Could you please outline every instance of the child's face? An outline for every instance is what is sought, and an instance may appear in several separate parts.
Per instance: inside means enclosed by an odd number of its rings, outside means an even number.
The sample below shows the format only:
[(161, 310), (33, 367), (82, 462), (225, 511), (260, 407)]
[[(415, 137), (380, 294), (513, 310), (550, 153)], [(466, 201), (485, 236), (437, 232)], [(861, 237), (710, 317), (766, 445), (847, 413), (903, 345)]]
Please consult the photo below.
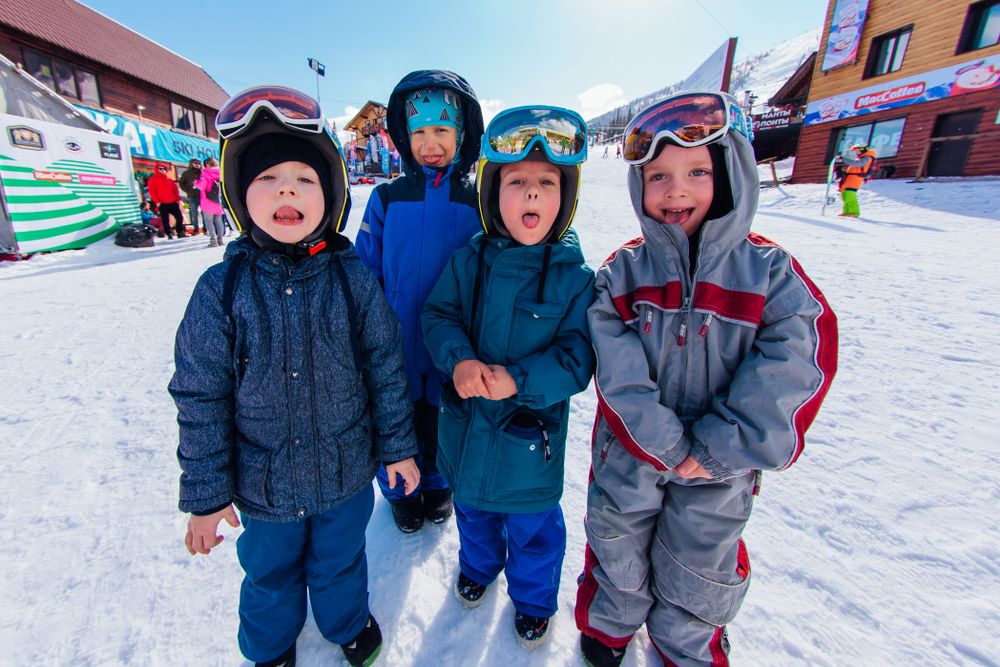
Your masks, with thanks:
[(546, 161), (523, 161), (504, 165), (500, 168), (499, 208), (505, 226), (513, 239), (524, 245), (535, 245), (547, 237), (558, 214), (561, 200), (560, 172), (558, 168)]
[(678, 224), (688, 237), (700, 227), (711, 205), (714, 193), (711, 157), (706, 146), (687, 148), (667, 144), (657, 157), (644, 165), (642, 174), (644, 187), (643, 208), (646, 215), (662, 224)]
[(312, 167), (302, 162), (290, 161), (280, 163), (265, 170), (256, 176), (249, 185), (246, 195), (246, 206), (249, 214), (255, 224), (277, 241), (283, 243), (295, 243), (302, 240), (316, 229), (320, 223), (324, 212), (325, 200), (318, 175)]
[(457, 150), (458, 140), (457, 129), (447, 126), (425, 126), (417, 129), (410, 135), (410, 147), (413, 154), (418, 163), (423, 166), (438, 168), (444, 168), (451, 164)]

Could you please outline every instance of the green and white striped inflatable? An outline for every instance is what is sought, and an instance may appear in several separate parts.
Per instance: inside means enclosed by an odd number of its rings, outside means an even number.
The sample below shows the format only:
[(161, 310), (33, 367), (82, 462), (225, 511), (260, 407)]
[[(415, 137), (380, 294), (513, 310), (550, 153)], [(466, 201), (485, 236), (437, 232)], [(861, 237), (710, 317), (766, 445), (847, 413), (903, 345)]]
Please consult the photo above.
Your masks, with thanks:
[(0, 178), (19, 254), (84, 247), (115, 232), (120, 225), (140, 221), (136, 196), (128, 184), (94, 163), (81, 160), (59, 159), (42, 170), (16, 164), (11, 156), (0, 154)]

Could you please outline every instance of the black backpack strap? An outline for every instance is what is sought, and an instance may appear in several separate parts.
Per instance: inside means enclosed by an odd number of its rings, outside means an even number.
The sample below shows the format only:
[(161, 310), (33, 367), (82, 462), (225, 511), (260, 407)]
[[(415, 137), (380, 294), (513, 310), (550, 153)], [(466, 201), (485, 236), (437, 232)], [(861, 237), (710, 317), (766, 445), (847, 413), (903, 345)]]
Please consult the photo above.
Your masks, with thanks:
[(229, 262), (224, 279), (222, 297), (222, 305), (223, 311), (232, 328), (235, 332), (235, 318), (233, 314), (233, 305), (235, 289), (235, 283), (244, 259), (243, 254), (236, 254)]
[(360, 376), (362, 372), (362, 361), (359, 346), (360, 331), (357, 325), (357, 316), (356, 303), (348, 280), (347, 275), (339, 254), (334, 252), (333, 257), (333, 261), (340, 283), (340, 287), (346, 303), (349, 328), (349, 337), (356, 370)]

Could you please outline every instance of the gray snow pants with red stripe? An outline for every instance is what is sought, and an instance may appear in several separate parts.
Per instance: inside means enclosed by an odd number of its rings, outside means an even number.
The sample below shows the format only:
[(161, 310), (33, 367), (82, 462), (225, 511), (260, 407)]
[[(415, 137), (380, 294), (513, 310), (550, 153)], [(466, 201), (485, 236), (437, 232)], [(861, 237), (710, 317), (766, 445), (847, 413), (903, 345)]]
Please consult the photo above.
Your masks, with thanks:
[(751, 511), (756, 478), (753, 472), (723, 481), (702, 479), (686, 480), (669, 471), (661, 471), (629, 454), (602, 422), (596, 433), (585, 523), (587, 538), (585, 569), (580, 579), (575, 613), (578, 629), (612, 647), (624, 647), (643, 622), (665, 665), (722, 667), (729, 664), (725, 625), (734, 618), (748, 590), (750, 575), (749, 560), (741, 536)]

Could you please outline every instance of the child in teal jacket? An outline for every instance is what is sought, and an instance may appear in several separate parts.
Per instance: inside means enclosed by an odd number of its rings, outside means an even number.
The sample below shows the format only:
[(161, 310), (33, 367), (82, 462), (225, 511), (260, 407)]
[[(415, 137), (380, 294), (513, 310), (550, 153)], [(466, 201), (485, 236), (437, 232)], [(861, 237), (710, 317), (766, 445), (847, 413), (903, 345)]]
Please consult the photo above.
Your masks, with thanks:
[[(476, 607), (501, 570), (506, 570), (509, 592), (515, 607), (515, 627), (520, 643), (532, 648), (542, 641), (555, 609), (566, 535), (560, 506), (570, 397), (587, 387), (595, 365), (585, 315), (593, 300), (593, 271), (586, 265), (576, 233), (570, 227), (578, 195), (581, 165), (586, 156), (586, 127), (576, 113), (545, 107), (511, 109), (496, 116), (484, 136), (477, 183), (483, 230), (453, 256), (423, 308), (424, 339), (436, 367), (453, 379), (442, 391), (437, 466), (454, 492), (455, 512), (461, 540), (457, 597), (465, 606)], [(540, 132), (546, 128), (565, 127), (571, 121), (577, 132), (569, 137)]]

